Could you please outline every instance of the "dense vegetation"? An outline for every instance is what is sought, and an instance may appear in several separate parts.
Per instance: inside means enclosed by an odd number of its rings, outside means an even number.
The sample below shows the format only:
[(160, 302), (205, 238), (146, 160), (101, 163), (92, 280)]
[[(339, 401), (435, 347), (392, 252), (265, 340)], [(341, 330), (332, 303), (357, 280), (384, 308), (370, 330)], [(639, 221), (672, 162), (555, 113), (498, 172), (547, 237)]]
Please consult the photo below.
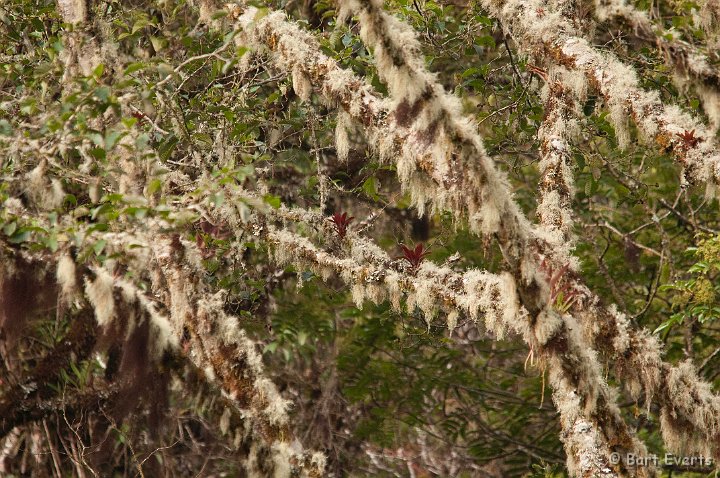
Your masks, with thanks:
[[(720, 45), (718, 0), (692, 2), (512, 0), (273, 1), (226, 5), (207, 0), (185, 2), (5, 0), (0, 12), (0, 476), (408, 476), (526, 477), (714, 476), (720, 455), (720, 222), (716, 190), (720, 177)], [(664, 461), (665, 453), (698, 458), (691, 462)], [(660, 457), (659, 463), (632, 464), (632, 457)]]

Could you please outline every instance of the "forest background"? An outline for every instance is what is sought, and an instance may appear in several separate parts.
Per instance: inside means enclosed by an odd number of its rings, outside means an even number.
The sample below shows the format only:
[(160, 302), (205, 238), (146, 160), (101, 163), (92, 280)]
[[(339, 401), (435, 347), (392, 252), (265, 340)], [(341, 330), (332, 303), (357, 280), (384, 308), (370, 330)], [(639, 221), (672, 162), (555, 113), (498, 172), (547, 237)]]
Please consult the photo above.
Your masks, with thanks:
[[(397, 476), (522, 477), (715, 476), (720, 455), (720, 245), (718, 209), (720, 97), (720, 5), (717, 0), (660, 2), (611, 0), (352, 1), (300, 0), (222, 4), (211, 1), (2, 1), (0, 10), (0, 472), (4, 476)], [(664, 460), (666, 452), (694, 460)]]

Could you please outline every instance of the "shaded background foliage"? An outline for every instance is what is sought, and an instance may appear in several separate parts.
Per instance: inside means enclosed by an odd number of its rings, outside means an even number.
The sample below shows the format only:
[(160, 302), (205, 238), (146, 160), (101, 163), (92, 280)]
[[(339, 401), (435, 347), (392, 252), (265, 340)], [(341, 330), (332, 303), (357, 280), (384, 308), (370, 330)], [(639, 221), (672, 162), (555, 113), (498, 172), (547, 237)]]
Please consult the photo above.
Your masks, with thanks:
[[(325, 216), (344, 211), (356, 218), (350, 228), (362, 228), (393, 256), (402, 256), (400, 245), (426, 244), (433, 260), (462, 270), (472, 266), (500, 272), (503, 259), (495, 242), (471, 236), (463, 222), (444, 213), (419, 217), (398, 184), (393, 166), (379, 163), (366, 148), (361, 131), (350, 131), (351, 150), (346, 163), (335, 159), (336, 114), (316, 97), (301, 102), (287, 73), (275, 70), (262, 55), (240, 47), (186, 62), (180, 79), (166, 76), (185, 60), (218, 51), (227, 34), (198, 22), (197, 5), (185, 2), (106, 1), (92, 6), (97, 21), (88, 27), (101, 45), (108, 45), (103, 66), (63, 82), (64, 29), (53, 2), (12, 0), (0, 4), (0, 143), (3, 149), (0, 201), (28, 194), (13, 175), (29, 158), (13, 144), (16, 132), (41, 144), (64, 143), (49, 152), (48, 170), (61, 181), (63, 196), (43, 225), (26, 222), (9, 206), (0, 211), (3, 240), (31, 250), (57, 250), (69, 237), (57, 217), (70, 215), (101, 231), (118, 219), (132, 224), (163, 216), (178, 195), (207, 193), (195, 164), (200, 161), (214, 165), (208, 182), (252, 185), (263, 191), (265, 203), (319, 207)], [(427, 323), (420, 313), (398, 314), (385, 305), (356, 308), (341, 281), (324, 283), (310, 272), (272, 265), (264, 245), (249, 238), (239, 256), (229, 226), (199, 221), (177, 225), (202, 251), (207, 282), (228, 291), (224, 305), (262, 345), (265, 364), (284, 396), (293, 400), (292, 429), (305, 446), (325, 451), (334, 476), (562, 476), (564, 459), (556, 413), (545, 387), (544, 372), (516, 341), (487, 339), (468, 318), (450, 332), (443, 324)], [(634, 324), (654, 330), (663, 337), (669, 360), (691, 359), (716, 386), (720, 368), (717, 295), (720, 258), (717, 205), (696, 188), (680, 189), (677, 169), (664, 151), (634, 143), (621, 150), (601, 98), (591, 96), (583, 107), (582, 142), (574, 145), (578, 254), (587, 285), (628, 312)], [(71, 397), (54, 403), (57, 411), (39, 417), (29, 416), (4, 433), (3, 465), (6, 476), (87, 475), (112, 476), (241, 476), (240, 461), (249, 451), (240, 434), (242, 421), (181, 357), (168, 356), (150, 366), (140, 337), (128, 344), (112, 337), (87, 345), (36, 381), (38, 400)], [(421, 37), (428, 66), (477, 120), (489, 153), (510, 176), (516, 197), (526, 214), (534, 215), (539, 177), (537, 131), (544, 113), (539, 94), (545, 72), (517, 52), (512, 40), (475, 2), (391, 1), (385, 7), (411, 24)], [(0, 318), (2, 330), (2, 405), (11, 406), (10, 386), (72, 333), (77, 312), (56, 309), (51, 285), (22, 279), (2, 283)], [(265, 3), (303, 21), (319, 38), (325, 52), (384, 92), (369, 50), (360, 42), (356, 26), (336, 25), (332, 2), (307, 0)], [(636, 67), (646, 88), (659, 89), (664, 99), (703, 115), (696, 91), (677, 89), (660, 52), (616, 23), (600, 24), (593, 43), (616, 53)], [(149, 205), (135, 203), (136, 185), (113, 184), (112, 170), (127, 166), (116, 158), (153, 156), (185, 173), (184, 178), (147, 170)], [(704, 39), (692, 21), (690, 2), (655, 5), (638, 1), (636, 7), (652, 11), (656, 22), (690, 43)], [(657, 454), (663, 453), (655, 413), (628, 399), (622, 402), (624, 415)], [(76, 255), (94, 264), (117, 259), (101, 240), (76, 244)], [(133, 91), (135, 111), (127, 113), (118, 99)], [(97, 161), (88, 169), (70, 167), (83, 162), (83, 154)], [(703, 474), (712, 470), (670, 470), (666, 472)], [(127, 374), (117, 385), (112, 379), (115, 373)]]

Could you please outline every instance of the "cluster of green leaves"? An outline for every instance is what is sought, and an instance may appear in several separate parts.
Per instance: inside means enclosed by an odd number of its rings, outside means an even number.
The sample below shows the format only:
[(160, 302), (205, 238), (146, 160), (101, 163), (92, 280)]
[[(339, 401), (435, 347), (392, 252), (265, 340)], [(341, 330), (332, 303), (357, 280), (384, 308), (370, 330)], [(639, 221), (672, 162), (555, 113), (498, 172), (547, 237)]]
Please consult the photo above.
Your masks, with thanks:
[(720, 291), (720, 283), (718, 279), (720, 271), (720, 236), (707, 236), (700, 238), (697, 246), (688, 248), (685, 252), (695, 261), (687, 271), (689, 278), (685, 279), (680, 279), (660, 287), (660, 291), (673, 291), (672, 309), (677, 311), (657, 327), (656, 333), (677, 325), (681, 325), (689, 318), (698, 320), (701, 324), (720, 318), (720, 303), (717, 298)]

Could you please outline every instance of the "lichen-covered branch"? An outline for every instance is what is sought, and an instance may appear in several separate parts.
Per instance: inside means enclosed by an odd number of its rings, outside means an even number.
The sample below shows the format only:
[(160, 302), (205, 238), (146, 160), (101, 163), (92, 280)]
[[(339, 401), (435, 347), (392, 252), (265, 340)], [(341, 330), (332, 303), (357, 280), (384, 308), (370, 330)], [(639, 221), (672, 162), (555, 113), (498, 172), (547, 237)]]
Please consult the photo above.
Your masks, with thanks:
[(401, 262), (391, 260), (382, 250), (359, 238), (353, 238), (348, 242), (349, 252), (338, 256), (317, 248), (307, 239), (287, 230), (279, 230), (269, 225), (265, 234), (267, 240), (274, 250), (273, 255), (280, 264), (292, 264), (301, 269), (308, 269), (325, 279), (337, 274), (350, 287), (356, 303), (360, 308), (366, 299), (378, 304), (388, 300), (397, 311), (402, 309), (402, 298), (409, 313), (418, 307), (429, 323), (440, 311), (446, 316), (450, 327), (454, 327), (459, 315), (467, 316), (476, 320), (483, 315), (486, 329), (498, 338), (504, 337), (509, 328), (516, 327), (516, 321), (522, 321), (525, 314), (519, 307), (512, 277), (506, 274), (496, 275), (484, 271), (472, 270), (461, 274), (444, 267), (440, 267), (425, 260), (416, 271), (408, 272)]
[[(538, 132), (541, 150), (539, 196), (537, 212), (541, 227), (548, 229), (548, 237), (555, 239), (554, 247), (558, 249), (567, 249), (563, 255), (570, 257), (574, 241), (573, 235), (572, 204), (575, 189), (574, 185), (573, 162), (571, 158), (571, 149), (572, 139), (579, 136), (579, 120), (578, 103), (585, 97), (584, 81), (578, 81), (571, 76), (578, 75), (561, 67), (553, 67), (548, 74), (548, 82), (544, 88), (545, 106), (545, 116)], [(573, 90), (573, 86), (579, 86), (580, 90)]]
[[(152, 249), (162, 275), (162, 284), (156, 284), (159, 293), (163, 293), (171, 311), (173, 320), (182, 324), (183, 328), (189, 335), (190, 359), (212, 381), (218, 383), (224, 394), (252, 423), (253, 432), (263, 439), (254, 443), (247, 463), (249, 474), (261, 474), (272, 468), (273, 476), (285, 477), (301, 471), (303, 476), (314, 477), (322, 476), (326, 458), (320, 453), (311, 454), (303, 452), (302, 447), (297, 440), (293, 441), (289, 426), (288, 408), (290, 404), (280, 396), (274, 384), (265, 376), (261, 358), (256, 349), (256, 344), (246, 336), (236, 318), (224, 313), (224, 291), (219, 291), (213, 294), (203, 286), (201, 280), (203, 271), (199, 256), (190, 243), (185, 243), (176, 235), (162, 237), (154, 242)], [(270, 463), (262, 459), (269, 454)]]
[(559, 64), (583, 73), (593, 87), (599, 91), (605, 99), (616, 134), (621, 145), (627, 145), (631, 139), (627, 123), (628, 113), (633, 118), (642, 139), (655, 142), (662, 149), (670, 149), (683, 168), (682, 184), (701, 182), (705, 184), (711, 194), (720, 180), (720, 154), (712, 132), (696, 118), (677, 107), (664, 105), (656, 91), (646, 91), (641, 88), (636, 72), (609, 53), (600, 52), (585, 39), (570, 34), (571, 28), (566, 19), (556, 12), (549, 11), (545, 2), (534, 0), (529, 2), (484, 0), (482, 4), (512, 35), (523, 50), (543, 58), (549, 57)]
[(313, 37), (287, 21), (283, 13), (273, 12), (255, 21), (257, 10), (250, 7), (238, 18), (245, 31), (241, 41), (268, 48), (274, 53), (273, 59), (283, 70), (306, 76), (313, 88), (329, 102), (344, 109), (353, 120), (364, 127), (370, 144), (375, 146), (382, 159), (395, 161), (401, 184), (412, 195), (413, 203), (422, 214), (428, 201), (436, 210), (449, 209), (460, 212), (467, 217), (472, 230), (491, 234), (496, 232), (517, 239), (517, 244), (506, 243), (518, 251), (507, 252), (517, 257), (530, 233), (530, 226), (511, 197), (506, 179), (493, 165), (471, 125), (463, 119), (458, 102), (434, 83), (410, 69), (396, 72), (393, 80), (397, 89), (406, 81), (410, 81), (408, 95), (399, 98), (392, 105), (380, 99), (367, 84), (320, 52), (319, 46)]
[[(674, 69), (673, 80), (681, 89), (692, 85), (702, 101), (704, 111), (708, 116), (712, 129), (716, 132), (720, 126), (720, 70), (711, 64), (711, 57), (696, 46), (677, 38), (671, 33), (669, 34), (653, 22), (648, 16), (646, 12), (638, 10), (625, 0), (597, 0), (594, 11), (595, 17), (603, 23), (617, 18), (629, 26), (636, 36), (658, 47), (661, 51), (666, 63)], [(707, 19), (711, 17), (703, 15), (698, 17)]]
[(660, 407), (661, 427), (666, 446), (675, 453), (698, 453), (717, 460), (720, 456), (720, 443), (718, 439), (720, 428), (720, 396), (712, 391), (712, 386), (701, 378), (691, 364), (685, 363), (676, 366), (664, 362), (662, 358), (662, 346), (657, 338), (646, 331), (632, 328), (627, 317), (613, 306), (607, 307), (599, 305), (599, 300), (585, 289), (584, 294), (589, 298), (593, 297), (596, 302), (578, 314), (590, 342), (605, 358), (613, 363), (615, 374), (635, 399), (643, 397), (648, 404), (655, 403)]
[(74, 24), (83, 23), (87, 18), (87, 4), (86, 0), (58, 0), (58, 9), (65, 23)]

